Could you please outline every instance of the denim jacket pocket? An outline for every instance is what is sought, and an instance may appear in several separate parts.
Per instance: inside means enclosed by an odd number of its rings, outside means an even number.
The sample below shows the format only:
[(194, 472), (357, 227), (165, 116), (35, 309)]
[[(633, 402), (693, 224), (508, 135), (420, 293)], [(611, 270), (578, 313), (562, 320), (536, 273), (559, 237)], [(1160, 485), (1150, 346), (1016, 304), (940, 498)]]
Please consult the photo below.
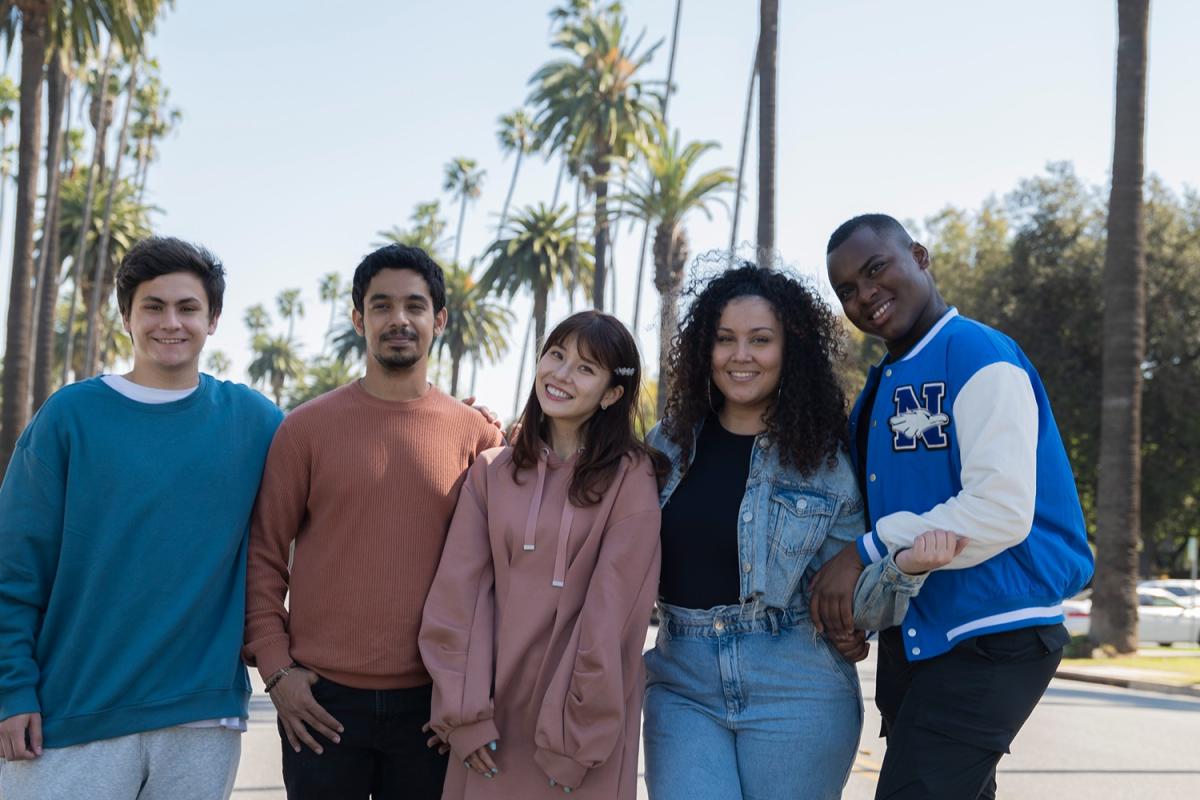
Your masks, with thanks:
[(818, 491), (776, 487), (771, 496), (769, 524), (770, 528), (770, 560), (777, 560), (809, 556), (818, 549), (832, 523), (836, 509), (836, 499)]

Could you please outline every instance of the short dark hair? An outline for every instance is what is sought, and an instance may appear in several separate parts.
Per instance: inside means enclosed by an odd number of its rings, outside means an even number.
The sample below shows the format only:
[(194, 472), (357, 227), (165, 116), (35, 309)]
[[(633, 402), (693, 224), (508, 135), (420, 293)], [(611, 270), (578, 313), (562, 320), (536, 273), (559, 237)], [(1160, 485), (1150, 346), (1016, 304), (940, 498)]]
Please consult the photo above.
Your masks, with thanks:
[(119, 310), (124, 318), (129, 316), (136, 289), (142, 283), (166, 274), (186, 272), (196, 275), (203, 285), (207, 298), (210, 321), (221, 313), (225, 288), (225, 269), (215, 255), (205, 247), (172, 237), (152, 236), (139, 242), (129, 249), (116, 272), (115, 283)]
[(905, 245), (911, 245), (913, 241), (911, 236), (902, 224), (892, 216), (879, 213), (871, 213), (856, 216), (841, 224), (830, 236), (827, 247), (827, 255), (831, 253), (845, 242), (861, 227), (868, 227), (880, 236), (892, 235)]
[(390, 244), (376, 250), (365, 257), (355, 269), (352, 285), (352, 299), (354, 308), (361, 314), (364, 310), (364, 299), (371, 280), (383, 269), (407, 269), (418, 273), (428, 285), (435, 312), (440, 312), (446, 305), (446, 294), (443, 270), (424, 250), (418, 247), (400, 244)]

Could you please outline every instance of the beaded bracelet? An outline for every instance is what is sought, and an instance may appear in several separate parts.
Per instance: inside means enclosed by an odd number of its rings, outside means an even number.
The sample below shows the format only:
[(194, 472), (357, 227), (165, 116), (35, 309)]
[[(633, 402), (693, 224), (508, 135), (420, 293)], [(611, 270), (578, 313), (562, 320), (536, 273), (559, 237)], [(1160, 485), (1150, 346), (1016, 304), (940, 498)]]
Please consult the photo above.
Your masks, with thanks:
[(293, 661), (291, 664), (278, 670), (270, 676), (266, 682), (264, 688), (264, 692), (269, 694), (275, 686), (295, 668), (300, 666)]

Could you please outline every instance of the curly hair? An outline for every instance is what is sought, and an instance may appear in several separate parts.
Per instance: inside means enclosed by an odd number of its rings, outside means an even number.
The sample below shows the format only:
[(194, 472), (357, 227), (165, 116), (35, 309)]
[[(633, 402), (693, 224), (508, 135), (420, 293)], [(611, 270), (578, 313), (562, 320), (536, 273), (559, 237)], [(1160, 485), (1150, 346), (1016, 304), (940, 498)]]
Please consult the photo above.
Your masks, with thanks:
[(843, 348), (843, 330), (832, 310), (809, 285), (794, 276), (743, 261), (710, 279), (697, 279), (684, 293), (694, 298), (671, 344), (667, 365), (670, 378), (662, 431), (686, 452), (692, 450), (696, 426), (711, 412), (719, 412), (725, 400), (712, 378), (712, 356), (718, 323), (725, 306), (735, 298), (751, 296), (764, 298), (774, 309), (784, 331), (783, 363), (781, 370), (781, 392), (764, 415), (767, 435), (779, 449), (781, 461), (809, 477), (825, 462), (834, 466), (839, 450), (847, 447), (845, 396), (833, 367)]

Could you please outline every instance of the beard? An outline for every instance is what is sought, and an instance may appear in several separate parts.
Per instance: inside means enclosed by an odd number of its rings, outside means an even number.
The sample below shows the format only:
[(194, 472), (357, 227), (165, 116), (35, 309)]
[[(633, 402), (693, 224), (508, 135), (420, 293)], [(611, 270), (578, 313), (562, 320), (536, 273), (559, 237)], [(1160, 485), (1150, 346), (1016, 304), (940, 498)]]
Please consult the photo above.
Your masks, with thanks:
[(399, 371), (408, 369), (415, 365), (420, 359), (420, 352), (416, 351), (411, 353), (390, 353), (378, 352), (372, 354), (378, 364), (388, 371)]

